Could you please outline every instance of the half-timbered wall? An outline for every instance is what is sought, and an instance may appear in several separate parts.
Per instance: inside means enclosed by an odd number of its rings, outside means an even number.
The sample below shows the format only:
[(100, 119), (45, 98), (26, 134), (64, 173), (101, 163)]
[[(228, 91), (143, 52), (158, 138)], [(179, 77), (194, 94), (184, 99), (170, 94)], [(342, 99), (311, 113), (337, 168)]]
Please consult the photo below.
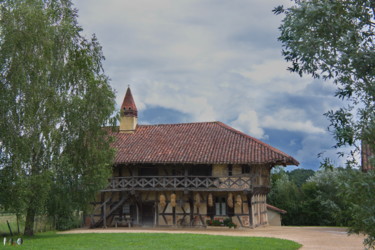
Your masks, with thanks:
[[(138, 189), (122, 191), (120, 190), (113, 191), (107, 190), (99, 194), (94, 204), (93, 220), (95, 225), (114, 226), (117, 217), (126, 217), (130, 220), (132, 225), (171, 226), (179, 227), (182, 226), (206, 226), (206, 221), (210, 219), (224, 220), (226, 218), (230, 217), (235, 224), (241, 227), (255, 227), (269, 224), (268, 223), (266, 204), (266, 196), (269, 190), (270, 167), (266, 166), (254, 166), (215, 164), (210, 167), (210, 172), (212, 177), (227, 178), (250, 178), (251, 182), (251, 186), (236, 186), (244, 189), (241, 191), (229, 191), (231, 190), (220, 191), (220, 185), (215, 191), (205, 190), (196, 191), (151, 190), (136, 190)], [(145, 167), (153, 168), (159, 176), (183, 176), (189, 174), (189, 169), (185, 166), (164, 165), (156, 166), (149, 165)], [(148, 171), (141, 168), (146, 166), (118, 166), (114, 168), (113, 175), (115, 177), (139, 176), (142, 171), (148, 174)], [(232, 198), (233, 207), (229, 207), (228, 201), (229, 193)], [(213, 199), (213, 204), (209, 207), (208, 198), (209, 194)], [(217, 211), (220, 206), (225, 210), (225, 214), (221, 214)], [(235, 184), (229, 187), (236, 187)], [(171, 201), (175, 198), (175, 202)]]

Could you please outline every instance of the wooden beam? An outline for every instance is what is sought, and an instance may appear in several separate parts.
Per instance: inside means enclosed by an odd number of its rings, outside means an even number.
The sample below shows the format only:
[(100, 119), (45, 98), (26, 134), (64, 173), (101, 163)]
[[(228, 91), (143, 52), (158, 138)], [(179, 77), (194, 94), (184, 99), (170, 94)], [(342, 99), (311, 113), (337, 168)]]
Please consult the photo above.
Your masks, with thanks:
[(249, 217), (249, 223), (250, 227), (254, 227), (253, 214), (252, 208), (252, 204), (251, 199), (252, 199), (252, 195), (250, 192), (247, 196)]
[(236, 215), (241, 227), (243, 227), (243, 225), (242, 221), (240, 217), (240, 215)]
[(140, 211), (139, 213), (140, 207), (139, 207), (140, 205), (136, 197), (134, 197), (136, 202), (135, 201), (136, 205), (136, 221), (138, 226), (140, 223)]
[(194, 219), (194, 206), (193, 202), (193, 198), (192, 194), (193, 196), (192, 192), (189, 198), (190, 212), (190, 222), (189, 224), (191, 227)]
[(172, 208), (173, 218), (173, 225), (176, 226), (176, 207), (174, 207)]
[(155, 206), (156, 222), (156, 226), (159, 226), (159, 199), (158, 201), (159, 197), (159, 192), (156, 192), (155, 202)]
[(107, 218), (106, 214), (107, 216), (106, 210), (107, 204), (105, 203), (103, 207), (103, 218), (102, 216), (103, 220), (103, 227), (106, 228), (107, 228), (107, 225), (106, 216)]

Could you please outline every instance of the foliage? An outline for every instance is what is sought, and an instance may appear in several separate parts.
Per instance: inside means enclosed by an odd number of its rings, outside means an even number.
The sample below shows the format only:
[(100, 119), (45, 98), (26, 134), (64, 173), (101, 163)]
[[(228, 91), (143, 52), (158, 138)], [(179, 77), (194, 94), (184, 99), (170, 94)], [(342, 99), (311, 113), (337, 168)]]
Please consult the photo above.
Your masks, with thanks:
[(289, 177), (292, 172), (288, 173), (281, 169), (274, 170), (271, 177), (273, 181), (271, 191), (268, 196), (269, 203), (287, 211), (287, 214), (282, 216), (282, 224), (287, 225), (333, 226), (350, 226), (350, 233), (361, 233), (368, 234), (365, 243), (370, 248), (374, 246), (375, 242), (375, 229), (374, 225), (375, 217), (375, 204), (373, 196), (375, 189), (375, 171), (373, 170), (366, 173), (350, 168), (331, 168), (332, 164), (327, 160), (327, 166), (318, 171), (299, 187)]
[[(282, 239), (259, 237), (240, 237), (212, 235), (183, 234), (151, 233), (116, 233), (112, 234), (108, 233), (76, 234), (66, 234), (45, 233), (39, 234), (32, 238), (25, 238), (22, 248), (27, 249), (118, 249), (207, 249), (252, 249), (256, 250), (273, 249), (299, 249), (301, 245), (292, 241)], [(3, 249), (12, 249), (15, 247), (7, 246)]]
[[(349, 169), (336, 168), (332, 169), (328, 169), (317, 171), (303, 186), (303, 190), (306, 201), (304, 205), (310, 211), (319, 212), (318, 217), (310, 218), (311, 221), (315, 220), (319, 221), (320, 225), (339, 226), (348, 226), (348, 222), (352, 216), (347, 208), (351, 205), (346, 199), (341, 199), (338, 195), (340, 191), (339, 186), (342, 181), (342, 176), (347, 175), (351, 170)], [(314, 211), (315, 209), (319, 210)]]
[(349, 223), (351, 233), (363, 233), (367, 235), (367, 237), (364, 242), (370, 249), (375, 247), (375, 204), (374, 200), (375, 186), (375, 170), (372, 170), (366, 173), (354, 170), (349, 170), (346, 174), (341, 176), (342, 180), (338, 187), (340, 199), (346, 199), (351, 205), (347, 207), (352, 217)]
[(227, 218), (223, 221), (223, 225), (228, 227), (231, 228), (235, 228), (238, 226), (234, 223), (233, 223), (231, 218)]
[(238, 226), (234, 223), (233, 223), (231, 218), (227, 218), (222, 221), (220, 220), (214, 220), (216, 219), (210, 220), (206, 220), (206, 224), (209, 226), (225, 226), (231, 228), (235, 228)]
[[(269, 203), (287, 211), (282, 217), (282, 223), (285, 225), (298, 225), (331, 226), (344, 226), (348, 225), (348, 221), (351, 217), (347, 210), (348, 202), (338, 197), (338, 186), (340, 182), (340, 176), (345, 174), (347, 170), (334, 168), (335, 169), (326, 169), (314, 172), (314, 175), (307, 179), (306, 176), (312, 173), (309, 171), (299, 171), (294, 175), (295, 170), (288, 172), (283, 171), (273, 172), (272, 177), (273, 181), (271, 191), (268, 196)], [(289, 177), (299, 175), (306, 172), (305, 182), (297, 186), (301, 179), (293, 179)], [(275, 173), (278, 178), (274, 177)]]
[(0, 194), (2, 206), (19, 214), (26, 214), (25, 234), (33, 234), (34, 217), (38, 214), (46, 212), (55, 217), (62, 218), (76, 210), (82, 210), (98, 189), (105, 185), (113, 153), (109, 147), (110, 139), (101, 127), (108, 123), (114, 110), (114, 94), (108, 83), (108, 77), (104, 75), (101, 62), (104, 58), (99, 43), (94, 36), (88, 41), (80, 35), (81, 29), (77, 23), (77, 13), (70, 0), (1, 0), (0, 25)]
[(206, 220), (206, 224), (209, 226), (222, 226), (224, 225), (222, 221), (218, 220), (214, 220), (214, 219), (212, 220)]
[(287, 173), (289, 177), (289, 179), (297, 185), (297, 187), (301, 187), (303, 183), (305, 183), (307, 179), (308, 179), (315, 174), (315, 171), (310, 169), (295, 169), (295, 170), (288, 172)]
[(285, 9), (281, 6), (274, 9), (275, 14), (284, 14), (285, 16), (280, 27), (281, 34), (279, 38), (283, 46), (283, 54), (286, 60), (292, 64), (289, 70), (300, 75), (309, 74), (316, 78), (331, 79), (338, 85), (336, 96), (349, 101), (349, 105), (336, 111), (329, 111), (325, 114), (331, 122), (331, 128), (337, 142), (336, 147), (347, 145), (354, 145), (357, 139), (366, 140), (373, 145), (375, 144), (375, 46), (375, 2), (371, 0), (325, 1), (310, 0), (306, 1), (295, 0), (292, 7)]
[[(375, 8), (375, 0), (358, 0), (336, 1), (324, 0), (320, 1), (314, 0), (299, 1), (295, 0), (292, 7), (285, 9), (281, 6), (274, 9), (275, 14), (284, 14), (285, 16), (280, 27), (281, 34), (279, 38), (283, 46), (282, 54), (286, 60), (292, 64), (289, 70), (300, 75), (309, 74), (316, 78), (322, 78), (326, 80), (332, 80), (337, 86), (336, 96), (345, 101), (347, 105), (335, 111), (331, 110), (325, 114), (331, 122), (329, 129), (333, 132), (337, 148), (344, 146), (356, 146), (351, 152), (346, 166), (351, 167), (356, 165), (355, 152), (360, 148), (356, 144), (359, 140), (369, 145), (373, 153), (375, 152)], [(367, 212), (375, 205), (375, 200), (370, 197), (368, 201), (361, 199), (361, 195), (366, 196), (366, 189), (372, 186), (368, 184), (372, 176), (362, 176), (363, 180), (356, 178), (349, 174), (350, 178), (344, 179), (345, 183), (340, 181), (336, 184), (347, 185), (352, 189), (349, 193), (358, 194), (358, 199), (349, 196), (347, 201), (352, 203), (351, 218), (355, 218), (360, 221), (350, 223), (352, 232), (362, 232), (368, 235), (367, 241), (368, 245), (374, 244), (373, 228), (375, 228), (375, 221), (373, 216)], [(325, 204), (335, 212), (337, 203), (333, 202)], [(340, 157), (344, 155), (343, 151), (339, 153)]]
[[(299, 189), (295, 183), (290, 180), (288, 175), (285, 171), (281, 169), (282, 170), (273, 173), (271, 178), (272, 180), (272, 185), (270, 193), (268, 195), (268, 203), (287, 211), (287, 214), (282, 216), (282, 223), (285, 225), (301, 225), (299, 217), (301, 213), (299, 213), (301, 206), (301, 193)], [(278, 176), (275, 178), (274, 176)]]

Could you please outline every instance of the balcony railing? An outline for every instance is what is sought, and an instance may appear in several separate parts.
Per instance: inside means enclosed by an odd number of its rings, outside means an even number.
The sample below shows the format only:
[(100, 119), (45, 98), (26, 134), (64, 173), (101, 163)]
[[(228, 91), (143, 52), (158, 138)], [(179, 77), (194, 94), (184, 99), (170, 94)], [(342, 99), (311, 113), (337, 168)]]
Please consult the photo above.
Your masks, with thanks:
[(132, 176), (130, 177), (114, 177), (110, 179), (110, 183), (108, 187), (101, 191), (120, 191), (143, 190), (153, 190), (158, 191), (175, 190), (204, 191), (241, 191), (250, 190), (251, 186), (251, 181), (250, 177), (237, 177), (229, 176), (223, 177), (201, 176)]

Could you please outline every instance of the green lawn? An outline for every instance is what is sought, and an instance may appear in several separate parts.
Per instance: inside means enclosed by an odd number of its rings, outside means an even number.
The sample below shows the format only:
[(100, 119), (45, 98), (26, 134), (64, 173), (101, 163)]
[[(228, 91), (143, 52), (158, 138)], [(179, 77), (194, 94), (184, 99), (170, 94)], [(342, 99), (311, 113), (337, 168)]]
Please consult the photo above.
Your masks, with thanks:
[(16, 216), (12, 214), (0, 214), (0, 236), (3, 234), (9, 234), (9, 229), (7, 224), (7, 220), (8, 221), (10, 225), (13, 232), (13, 233), (17, 233), (17, 223)]
[[(220, 236), (208, 235), (186, 234), (141, 233), (117, 233), (111, 234), (107, 233), (73, 234), (57, 234), (52, 231), (47, 233), (42, 233), (30, 238), (24, 238), (24, 245), (16, 247), (19, 249), (108, 249), (197, 249), (250, 249), (254, 250), (277, 249), (298, 249), (301, 245), (295, 242), (281, 239), (256, 237), (242, 237)], [(1, 246), (0, 249), (14, 249), (14, 246)]]

